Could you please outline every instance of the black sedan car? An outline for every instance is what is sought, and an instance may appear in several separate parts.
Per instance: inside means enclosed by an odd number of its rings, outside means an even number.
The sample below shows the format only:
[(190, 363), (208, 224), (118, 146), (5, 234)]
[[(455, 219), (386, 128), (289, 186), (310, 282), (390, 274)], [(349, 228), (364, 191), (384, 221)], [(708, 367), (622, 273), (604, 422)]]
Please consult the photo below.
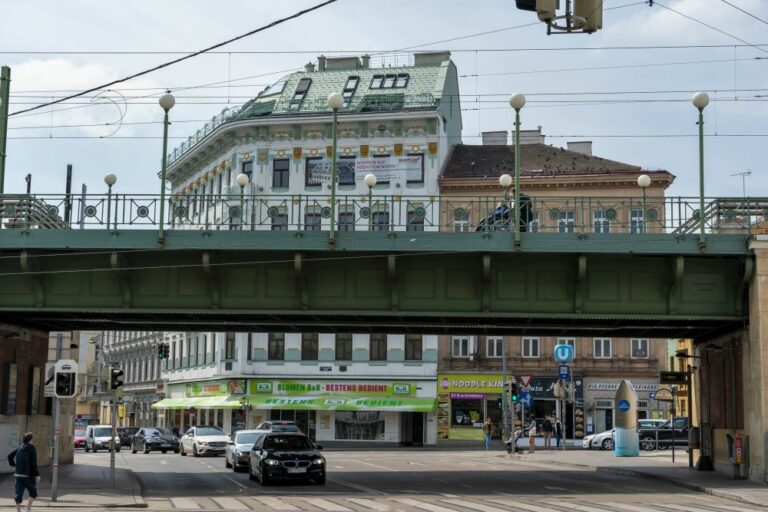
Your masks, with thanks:
[(159, 451), (166, 453), (171, 450), (179, 454), (179, 441), (177, 437), (172, 434), (169, 430), (162, 428), (146, 427), (148, 428), (142, 428), (133, 436), (131, 448), (131, 453), (135, 453), (140, 450), (147, 454), (153, 451)]
[(258, 480), (261, 485), (266, 485), (274, 481), (283, 480), (296, 480), (313, 481), (320, 486), (326, 483), (326, 461), (320, 453), (322, 447), (313, 443), (306, 435), (298, 433), (267, 433), (258, 439), (250, 452), (249, 469), (249, 477), (253, 480)]
[(117, 431), (120, 441), (121, 446), (125, 446), (128, 447), (132, 445), (132, 439), (134, 435), (139, 431), (139, 427), (117, 427)]
[(689, 428), (688, 417), (679, 417), (674, 419), (674, 428), (671, 420), (654, 429), (639, 429), (638, 432), (641, 448), (650, 451), (656, 449), (665, 449), (671, 447), (673, 443), (677, 447), (682, 447), (687, 448), (688, 444)]

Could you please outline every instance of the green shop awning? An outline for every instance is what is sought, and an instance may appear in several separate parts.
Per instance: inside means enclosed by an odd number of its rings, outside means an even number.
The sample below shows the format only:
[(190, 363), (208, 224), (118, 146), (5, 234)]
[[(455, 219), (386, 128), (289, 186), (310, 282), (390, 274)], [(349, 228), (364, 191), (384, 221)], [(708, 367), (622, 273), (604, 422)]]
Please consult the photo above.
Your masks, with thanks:
[(242, 403), (239, 397), (228, 396), (199, 397), (179, 398), (168, 398), (158, 401), (150, 406), (154, 409), (188, 409), (193, 407), (199, 409), (238, 409), (242, 407)]
[(437, 400), (430, 398), (376, 396), (284, 396), (269, 395), (265, 396), (249, 396), (249, 402), (256, 409), (279, 409), (312, 410), (365, 411), (396, 411), (433, 412)]

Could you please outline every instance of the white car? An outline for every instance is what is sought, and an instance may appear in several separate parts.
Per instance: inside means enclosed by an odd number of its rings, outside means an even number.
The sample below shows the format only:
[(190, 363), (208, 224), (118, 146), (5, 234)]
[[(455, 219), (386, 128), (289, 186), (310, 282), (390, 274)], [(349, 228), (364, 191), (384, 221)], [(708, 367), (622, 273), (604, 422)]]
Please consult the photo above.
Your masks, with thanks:
[[(589, 435), (583, 438), (582, 443), (582, 447), (586, 449), (593, 449), (614, 450), (614, 436), (615, 430), (611, 429), (600, 433)], [(653, 419), (643, 419), (638, 421), (638, 429), (650, 429), (657, 428), (667, 420)]]
[(192, 427), (181, 437), (180, 444), (180, 455), (185, 456), (189, 453), (196, 456), (211, 454), (215, 455), (224, 454), (227, 445), (231, 440), (230, 436), (217, 426), (210, 426), (202, 425)]
[(95, 453), (101, 449), (108, 451), (111, 451), (110, 443), (110, 439), (114, 440), (115, 451), (119, 453), (121, 445), (118, 433), (113, 431), (111, 425), (89, 425), (86, 430), (85, 437), (85, 452), (93, 451)]

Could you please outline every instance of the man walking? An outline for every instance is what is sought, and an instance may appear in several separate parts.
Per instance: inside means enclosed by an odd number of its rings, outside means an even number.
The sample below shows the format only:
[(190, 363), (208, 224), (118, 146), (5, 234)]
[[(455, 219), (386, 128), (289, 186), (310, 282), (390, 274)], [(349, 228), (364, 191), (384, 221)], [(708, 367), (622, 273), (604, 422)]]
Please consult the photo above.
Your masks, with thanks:
[(546, 449), (550, 449), (551, 440), (554, 428), (551, 420), (550, 416), (546, 416), (542, 426), (545, 448)]
[(38, 497), (36, 485), (40, 478), (37, 462), (37, 455), (35, 446), (31, 444), (33, 437), (33, 433), (29, 432), (23, 435), (23, 444), (8, 455), (8, 460), (10, 465), (15, 467), (14, 475), (15, 477), (15, 500), (17, 512), (21, 512), (21, 506), (23, 499), (24, 489), (28, 491), (28, 498), (26, 512), (30, 512), (34, 499)]

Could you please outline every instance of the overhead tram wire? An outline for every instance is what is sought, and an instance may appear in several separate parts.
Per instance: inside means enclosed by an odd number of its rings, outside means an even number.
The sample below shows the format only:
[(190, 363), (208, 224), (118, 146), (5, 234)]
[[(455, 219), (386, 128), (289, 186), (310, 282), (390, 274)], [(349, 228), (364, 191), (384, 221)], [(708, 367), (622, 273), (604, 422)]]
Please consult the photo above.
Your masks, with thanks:
[(64, 98), (45, 103), (26, 109), (9, 114), (8, 117), (36, 110), (79, 97), (92, 92), (104, 89), (116, 84), (125, 82), (132, 79), (149, 74), (155, 71), (166, 68), (173, 65), (211, 51), (212, 50), (261, 32), (302, 16), (336, 2), (338, 0), (325, 0), (325, 1), (303, 10), (297, 12), (288, 16), (274, 21), (268, 24), (212, 46), (159, 65), (120, 79), (115, 80)]
[(724, 3), (745, 14), (759, 21), (764, 24), (768, 25), (768, 21), (765, 20), (742, 8), (737, 6), (730, 2), (726, 0), (720, 0)]

